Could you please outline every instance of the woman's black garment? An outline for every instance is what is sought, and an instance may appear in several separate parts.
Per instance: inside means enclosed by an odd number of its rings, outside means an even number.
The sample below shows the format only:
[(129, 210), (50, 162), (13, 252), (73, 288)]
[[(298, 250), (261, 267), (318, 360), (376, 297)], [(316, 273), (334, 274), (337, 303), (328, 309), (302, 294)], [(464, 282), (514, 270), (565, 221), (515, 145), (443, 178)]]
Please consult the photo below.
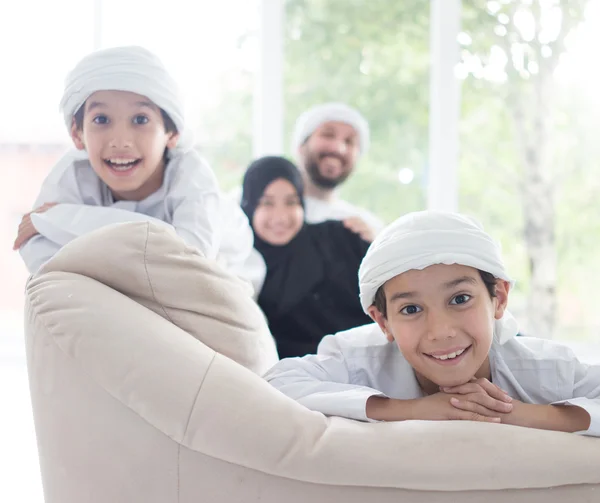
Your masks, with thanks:
[(319, 224), (306, 224), (292, 241), (284, 246), (272, 246), (255, 235), (255, 247), (264, 257), (267, 267), (267, 274), (258, 301), (268, 320), (271, 331), (277, 343), (280, 358), (316, 353), (317, 347), (323, 336), (365, 324), (372, 321), (363, 311), (359, 301), (358, 274), (359, 265), (369, 245), (357, 235), (344, 227), (341, 221), (327, 221)]
[[(370, 318), (363, 312), (359, 301), (358, 274), (359, 265), (369, 245), (357, 235), (346, 229), (340, 221), (329, 221), (318, 224), (305, 224), (299, 232), (286, 246), (271, 246), (254, 233), (255, 247), (262, 255), (266, 263), (267, 273), (258, 301), (266, 316), (272, 333), (276, 340), (280, 357), (301, 356), (315, 352), (323, 336), (371, 322)], [(241, 205), (252, 226), (254, 213), (267, 186), (275, 180), (285, 179), (295, 187), (302, 205), (304, 188), (301, 174), (293, 163), (282, 157), (269, 156), (258, 159), (251, 164), (244, 175), (242, 201)]]

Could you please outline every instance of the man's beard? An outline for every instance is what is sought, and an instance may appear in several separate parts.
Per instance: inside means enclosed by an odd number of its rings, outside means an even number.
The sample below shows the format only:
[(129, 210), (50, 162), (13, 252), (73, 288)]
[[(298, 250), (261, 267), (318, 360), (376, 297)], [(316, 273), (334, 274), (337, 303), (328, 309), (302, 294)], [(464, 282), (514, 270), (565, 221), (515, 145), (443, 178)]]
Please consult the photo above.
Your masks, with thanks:
[(340, 160), (340, 161), (344, 167), (344, 162), (338, 155), (328, 153), (309, 155), (306, 160), (305, 169), (308, 176), (314, 185), (322, 189), (333, 189), (344, 182), (345, 182), (351, 173), (351, 170), (346, 171), (336, 178), (326, 177), (321, 174), (319, 164), (325, 157), (334, 157)]

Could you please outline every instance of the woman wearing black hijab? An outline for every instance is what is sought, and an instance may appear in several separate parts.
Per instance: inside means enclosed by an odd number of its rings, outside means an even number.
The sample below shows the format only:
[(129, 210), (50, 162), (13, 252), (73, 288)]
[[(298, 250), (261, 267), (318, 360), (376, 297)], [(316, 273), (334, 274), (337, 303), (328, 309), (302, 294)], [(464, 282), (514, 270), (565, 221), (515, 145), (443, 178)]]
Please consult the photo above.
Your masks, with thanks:
[(368, 323), (372, 321), (362, 310), (358, 294), (358, 268), (369, 244), (338, 221), (328, 221), (317, 224), (307, 224), (304, 220), (303, 183), (300, 172), (290, 161), (281, 157), (264, 157), (252, 163), (245, 174), (243, 183), (242, 206), (254, 231), (255, 247), (266, 263), (267, 274), (257, 301), (265, 314), (277, 345), (280, 358), (313, 354), (323, 336)]

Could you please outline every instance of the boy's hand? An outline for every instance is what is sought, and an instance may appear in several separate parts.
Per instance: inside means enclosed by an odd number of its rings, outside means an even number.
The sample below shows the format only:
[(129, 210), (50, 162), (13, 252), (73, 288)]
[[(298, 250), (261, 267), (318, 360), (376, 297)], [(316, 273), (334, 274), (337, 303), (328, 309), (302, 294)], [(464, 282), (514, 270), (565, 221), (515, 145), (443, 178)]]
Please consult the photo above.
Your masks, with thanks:
[(512, 404), (492, 397), (486, 392), (478, 389), (465, 394), (452, 394), (441, 392), (418, 399), (408, 400), (398, 400), (373, 396), (368, 399), (366, 413), (370, 419), (389, 421), (416, 420), (464, 420), (499, 423), (505, 415), (512, 410)]
[(344, 226), (349, 230), (357, 234), (365, 241), (369, 242), (369, 243), (373, 241), (375, 236), (375, 232), (370, 228), (366, 222), (359, 217), (350, 217), (343, 220)]
[(504, 415), (512, 411), (512, 404), (506, 401), (499, 393), (498, 398), (492, 396), (482, 387), (462, 387), (466, 385), (455, 388), (461, 390), (454, 392), (444, 391), (419, 399), (413, 410), (414, 419), (433, 420), (465, 420), (491, 422), (501, 422)]
[(42, 213), (46, 211), (52, 207), (57, 205), (59, 203), (46, 203), (35, 210), (24, 215), (18, 229), (18, 234), (13, 246), (13, 250), (17, 250), (30, 239), (38, 233), (33, 224), (31, 220), (31, 213)]
[(500, 417), (513, 411), (512, 398), (503, 390), (485, 378), (474, 379), (469, 382), (459, 386), (441, 388), (442, 392), (449, 394), (456, 395), (450, 399), (451, 405), (459, 410), (483, 415), (487, 415), (491, 411), (495, 413), (494, 416)]

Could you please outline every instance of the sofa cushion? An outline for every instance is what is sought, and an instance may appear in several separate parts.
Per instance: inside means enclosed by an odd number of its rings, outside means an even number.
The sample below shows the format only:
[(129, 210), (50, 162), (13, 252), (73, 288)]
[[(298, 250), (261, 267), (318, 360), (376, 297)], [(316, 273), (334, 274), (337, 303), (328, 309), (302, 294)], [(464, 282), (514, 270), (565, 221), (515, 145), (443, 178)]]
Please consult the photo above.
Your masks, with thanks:
[(276, 347), (263, 314), (252, 298), (252, 287), (226, 270), (214, 261), (205, 258), (194, 248), (188, 246), (172, 229), (150, 222), (129, 222), (107, 226), (71, 241), (40, 269), (38, 275), (53, 272), (69, 272), (89, 277), (114, 289), (155, 312), (216, 351), (261, 375), (277, 361)]

